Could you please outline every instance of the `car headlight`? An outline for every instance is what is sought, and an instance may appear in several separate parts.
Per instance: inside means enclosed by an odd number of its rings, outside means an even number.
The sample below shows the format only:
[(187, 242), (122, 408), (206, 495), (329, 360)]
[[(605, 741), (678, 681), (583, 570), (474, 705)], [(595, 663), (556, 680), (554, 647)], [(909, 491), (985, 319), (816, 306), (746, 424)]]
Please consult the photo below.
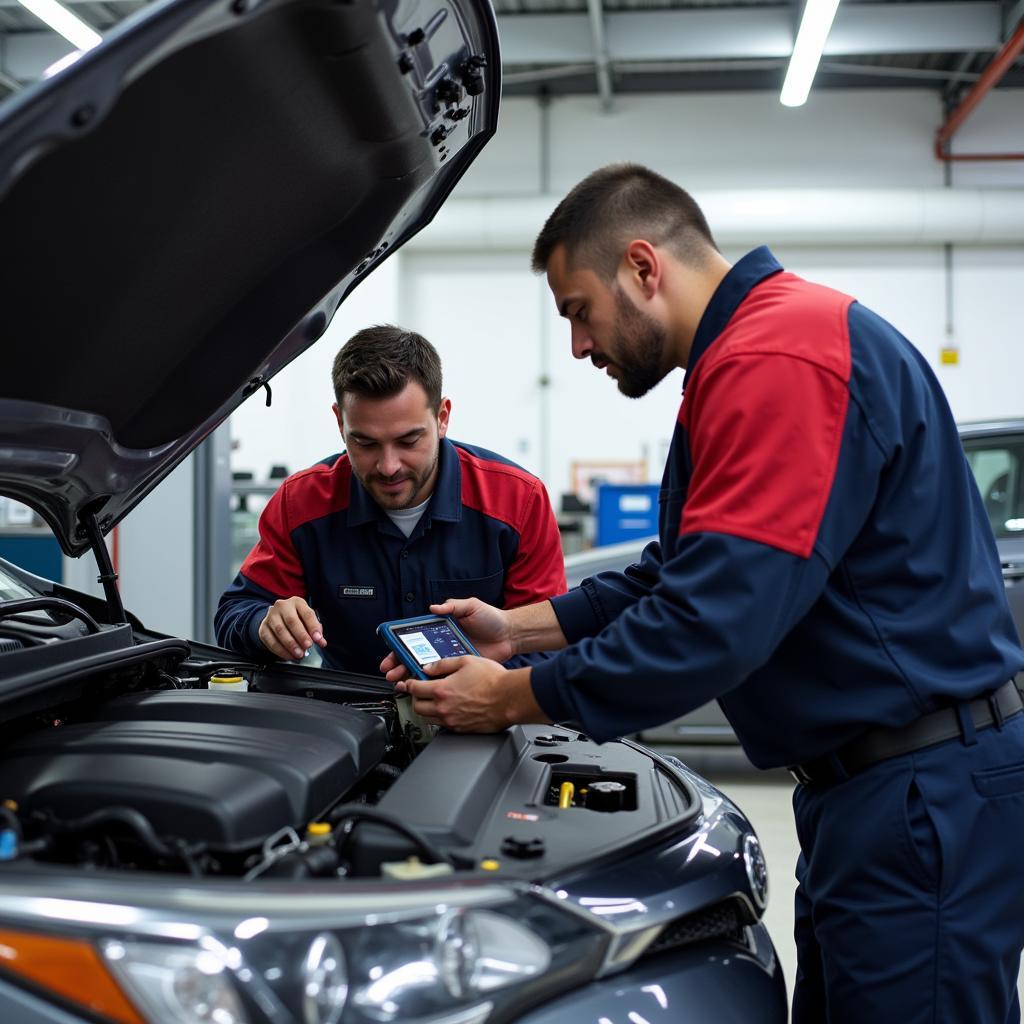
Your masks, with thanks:
[(247, 1024), (248, 1020), (232, 982), (225, 956), (207, 949), (147, 942), (107, 941), (100, 947), (112, 974), (146, 1019), (174, 1024)]
[(334, 935), (329, 933), (316, 936), (310, 945), (302, 968), (303, 980), (303, 1008), (304, 1024), (337, 1024), (341, 1017), (348, 993), (348, 979), (346, 959), (341, 944)]
[[(234, 914), (212, 909), (182, 915), (182, 909), (115, 907), (102, 903), (76, 904), (62, 922), (59, 898), (46, 901), (46, 921), (31, 922), (29, 913), (16, 915), (0, 936), (9, 949), (1, 966), (50, 991), (62, 1002), (78, 1002), (100, 1019), (130, 1024), (373, 1024), (412, 1020), (420, 1024), (474, 1024), (503, 1019), (596, 976), (608, 941), (606, 931), (527, 886), (516, 884), (363, 892), (350, 902), (338, 894), (319, 903), (309, 892), (292, 901), (248, 895), (265, 916), (238, 919), (239, 893), (229, 898)], [(80, 962), (90, 960), (93, 982), (75, 989), (59, 982), (66, 972), (55, 957), (66, 946)], [(94, 920), (86, 920), (85, 906), (98, 908)], [(0, 916), (7, 918), (7, 901), (0, 898)], [(19, 945), (36, 959), (19, 959)]]
[[(548, 970), (552, 960), (552, 948), (528, 928), (503, 913), (481, 909), (455, 909), (429, 919), (385, 929), (367, 930), (356, 944), (352, 956), (363, 968), (362, 977), (353, 994), (353, 1004), (367, 1018), (381, 1022), (430, 1016), (467, 1002), (489, 1010), (488, 997), (498, 990), (527, 981)], [(488, 1014), (483, 1012), (478, 1019), (485, 1020)]]
[(758, 911), (762, 911), (766, 908), (768, 899), (768, 873), (766, 861), (758, 839), (753, 833), (749, 833), (744, 836), (743, 845), (743, 860), (751, 892)]

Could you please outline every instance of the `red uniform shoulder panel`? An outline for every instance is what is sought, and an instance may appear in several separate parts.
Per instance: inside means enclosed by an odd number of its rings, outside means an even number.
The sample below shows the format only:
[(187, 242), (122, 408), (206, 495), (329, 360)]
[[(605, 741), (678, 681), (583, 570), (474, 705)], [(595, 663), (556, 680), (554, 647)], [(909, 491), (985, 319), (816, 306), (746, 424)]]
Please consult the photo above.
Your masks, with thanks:
[(352, 475), (351, 464), (347, 454), (341, 454), (332, 465), (318, 464), (296, 473), (286, 479), (281, 488), (285, 495), (289, 525), (291, 531), (309, 521), (346, 509), (350, 500), (350, 487)]
[(781, 354), (805, 360), (834, 374), (848, 384), (851, 372), (848, 313), (853, 298), (832, 289), (806, 281), (787, 271), (769, 277), (754, 287), (736, 310), (725, 329), (703, 356), (695, 371), (695, 379), (710, 371), (716, 364), (737, 355)]
[(835, 478), (849, 398), (850, 358), (848, 315), (851, 297), (803, 281), (790, 274), (778, 274), (755, 287), (699, 363), (680, 410), (680, 419), (687, 432), (693, 467), (680, 526), (680, 533), (720, 532), (767, 544), (806, 559), (811, 553)]
[(305, 596), (306, 590), (302, 566), (291, 538), (292, 531), (304, 524), (348, 507), (352, 472), (348, 456), (342, 455), (331, 465), (319, 464), (289, 476), (271, 498), (259, 519), (259, 540), (241, 566), (242, 574), (259, 586), (279, 596)]
[(463, 505), (507, 524), (522, 533), (525, 518), (530, 508), (530, 497), (543, 485), (536, 477), (521, 468), (505, 463), (481, 458), (460, 447), (455, 447), (461, 467), (461, 499)]

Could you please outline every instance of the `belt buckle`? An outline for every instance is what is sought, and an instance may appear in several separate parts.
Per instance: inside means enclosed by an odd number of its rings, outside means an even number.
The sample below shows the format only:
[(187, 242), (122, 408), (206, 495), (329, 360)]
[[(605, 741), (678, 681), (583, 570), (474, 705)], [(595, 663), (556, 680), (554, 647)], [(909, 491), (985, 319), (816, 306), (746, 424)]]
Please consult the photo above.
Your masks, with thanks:
[(802, 764), (788, 766), (787, 770), (796, 782), (801, 785), (806, 785), (811, 783), (812, 779), (810, 775), (806, 770)]

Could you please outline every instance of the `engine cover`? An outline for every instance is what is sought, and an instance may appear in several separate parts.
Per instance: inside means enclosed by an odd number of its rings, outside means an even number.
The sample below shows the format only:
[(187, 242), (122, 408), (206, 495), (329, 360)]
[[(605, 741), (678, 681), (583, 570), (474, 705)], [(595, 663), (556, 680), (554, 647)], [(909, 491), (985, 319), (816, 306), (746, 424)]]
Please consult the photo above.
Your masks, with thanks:
[(133, 808), (147, 817), (159, 835), (182, 837), (228, 851), (250, 848), (286, 825), (298, 829), (321, 815), (378, 763), (386, 748), (386, 727), (376, 716), (335, 704), (279, 695), (191, 690), (128, 695), (97, 707), (90, 719), (31, 734), (10, 745), (0, 758), (1, 797), (16, 800), (23, 813), (50, 810), (60, 819), (79, 818), (97, 810), (118, 806)]

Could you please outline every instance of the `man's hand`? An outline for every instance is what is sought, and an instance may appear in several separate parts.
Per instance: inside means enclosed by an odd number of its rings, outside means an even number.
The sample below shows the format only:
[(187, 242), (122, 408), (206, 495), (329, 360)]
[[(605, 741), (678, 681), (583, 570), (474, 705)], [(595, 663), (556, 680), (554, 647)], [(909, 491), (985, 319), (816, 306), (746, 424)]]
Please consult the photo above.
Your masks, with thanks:
[[(510, 616), (507, 612), (487, 604), (476, 598), (461, 600), (450, 599), (442, 604), (429, 606), (433, 614), (451, 616), (473, 644), (478, 653), (484, 657), (499, 662), (507, 661), (515, 654)], [(409, 672), (395, 654), (391, 653), (381, 662), (380, 669), (390, 682), (401, 684), (397, 688), (403, 693), (406, 689), (404, 683), (409, 677)]]
[(482, 657), (465, 656), (441, 660), (426, 667), (425, 672), (432, 677), (427, 680), (410, 679), (405, 685), (413, 700), (413, 710), (428, 721), (462, 732), (490, 733), (502, 730), (512, 724), (532, 722), (545, 723), (550, 721), (534, 699), (530, 682), (530, 668), (509, 670), (495, 662)]
[(268, 650), (277, 657), (287, 660), (300, 659), (315, 643), (322, 648), (326, 647), (321, 625), (314, 611), (302, 597), (292, 597), (278, 600), (270, 607), (258, 630), (259, 639)]

